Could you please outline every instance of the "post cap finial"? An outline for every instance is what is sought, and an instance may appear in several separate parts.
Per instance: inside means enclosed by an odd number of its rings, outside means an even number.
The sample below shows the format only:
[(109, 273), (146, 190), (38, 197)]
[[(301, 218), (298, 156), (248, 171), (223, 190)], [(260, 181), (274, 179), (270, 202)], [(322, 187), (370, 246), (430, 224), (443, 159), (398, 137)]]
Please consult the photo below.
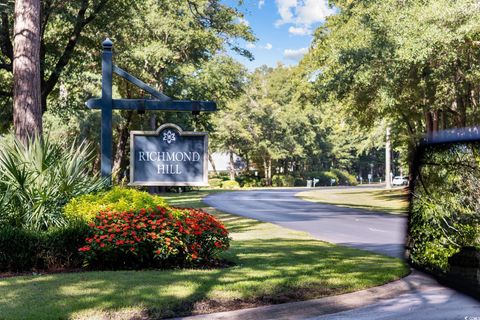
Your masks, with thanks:
[(106, 50), (111, 50), (113, 46), (113, 42), (108, 38), (106, 38), (102, 43), (103, 49)]

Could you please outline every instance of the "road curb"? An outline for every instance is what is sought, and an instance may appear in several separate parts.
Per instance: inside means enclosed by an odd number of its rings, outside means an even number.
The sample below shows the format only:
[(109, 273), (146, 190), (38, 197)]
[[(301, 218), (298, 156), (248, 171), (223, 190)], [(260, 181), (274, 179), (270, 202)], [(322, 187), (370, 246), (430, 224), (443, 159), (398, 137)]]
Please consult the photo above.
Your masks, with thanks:
[(251, 308), (231, 311), (208, 314), (177, 318), (174, 320), (197, 320), (201, 319), (216, 320), (224, 319), (235, 320), (280, 319), (304, 319), (351, 310), (373, 304), (386, 299), (394, 298), (404, 293), (434, 289), (438, 289), (438, 282), (432, 278), (416, 270), (412, 270), (410, 274), (402, 279), (379, 286), (355, 292), (312, 300)]

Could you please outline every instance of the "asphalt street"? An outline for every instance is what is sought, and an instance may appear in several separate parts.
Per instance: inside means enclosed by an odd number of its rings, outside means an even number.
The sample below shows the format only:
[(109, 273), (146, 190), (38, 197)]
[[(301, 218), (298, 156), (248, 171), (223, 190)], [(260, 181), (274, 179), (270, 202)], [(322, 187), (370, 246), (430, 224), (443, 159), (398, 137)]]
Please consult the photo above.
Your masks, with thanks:
[(218, 209), (227, 212), (267, 222), (271, 222), (292, 229), (309, 232), (315, 238), (329, 242), (358, 248), (396, 257), (403, 257), (407, 221), (405, 216), (369, 212), (364, 210), (347, 208), (324, 204), (304, 201), (294, 195), (307, 189), (284, 189), (270, 190), (262, 190), (231, 192), (222, 193), (211, 195), (204, 199), (205, 203)]
[[(375, 252), (395, 257), (403, 257), (406, 228), (406, 216), (386, 214), (305, 201), (294, 195), (306, 189), (271, 189), (220, 193), (211, 195), (204, 199), (205, 203), (220, 210), (258, 220), (277, 224), (291, 229), (309, 232), (315, 238), (329, 242)], [(387, 320), (400, 319), (426, 319), (430, 320), (443, 319), (453, 319), (480, 320), (480, 302), (451, 289), (442, 286), (428, 276), (416, 274), (416, 279), (412, 276), (405, 277), (406, 281), (421, 281), (409, 291), (393, 298), (362, 307), (338, 313), (314, 317), (310, 315), (308, 319), (356, 319), (360, 320), (381, 319)], [(299, 309), (298, 319), (306, 319), (301, 314)]]

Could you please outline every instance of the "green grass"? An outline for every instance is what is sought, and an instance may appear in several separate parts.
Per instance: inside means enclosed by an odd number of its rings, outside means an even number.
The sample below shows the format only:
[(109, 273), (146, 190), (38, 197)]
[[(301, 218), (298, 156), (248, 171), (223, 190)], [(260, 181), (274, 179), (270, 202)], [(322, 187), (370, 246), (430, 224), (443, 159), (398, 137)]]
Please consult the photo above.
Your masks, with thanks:
[[(232, 236), (231, 248), (223, 257), (237, 264), (231, 268), (208, 270), (165, 270), (90, 272), (28, 276), (0, 279), (0, 319), (43, 319), (94, 318), (105, 317), (119, 319), (138, 317), (154, 318), (205, 312), (315, 298), (359, 290), (395, 280), (407, 274), (409, 270), (401, 260), (354, 249), (341, 247), (312, 239), (308, 234), (294, 231), (270, 224), (210, 210), (225, 223)], [(210, 191), (167, 196), (170, 203), (192, 207), (201, 206), (199, 199)]]
[(170, 205), (180, 207), (201, 208), (206, 206), (202, 201), (203, 198), (208, 195), (221, 192), (229, 192), (224, 190), (218, 189), (200, 189), (197, 191), (186, 192), (180, 193), (166, 193), (160, 194)]
[(298, 193), (297, 196), (308, 201), (319, 202), (333, 204), (345, 207), (358, 208), (374, 211), (379, 211), (398, 214), (406, 213), (408, 209), (407, 193), (404, 188), (395, 188), (390, 190), (361, 187), (362, 188), (330, 189), (324, 189), (307, 191)]

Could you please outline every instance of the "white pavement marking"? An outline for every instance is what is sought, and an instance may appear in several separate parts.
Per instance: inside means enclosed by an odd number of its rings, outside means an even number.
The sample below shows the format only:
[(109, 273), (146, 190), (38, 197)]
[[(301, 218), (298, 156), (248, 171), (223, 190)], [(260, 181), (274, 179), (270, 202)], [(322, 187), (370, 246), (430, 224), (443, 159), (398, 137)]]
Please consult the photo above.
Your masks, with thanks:
[(388, 233), (388, 231), (378, 229), (374, 228), (370, 228), (370, 226), (368, 229), (375, 232), (379, 232)]

